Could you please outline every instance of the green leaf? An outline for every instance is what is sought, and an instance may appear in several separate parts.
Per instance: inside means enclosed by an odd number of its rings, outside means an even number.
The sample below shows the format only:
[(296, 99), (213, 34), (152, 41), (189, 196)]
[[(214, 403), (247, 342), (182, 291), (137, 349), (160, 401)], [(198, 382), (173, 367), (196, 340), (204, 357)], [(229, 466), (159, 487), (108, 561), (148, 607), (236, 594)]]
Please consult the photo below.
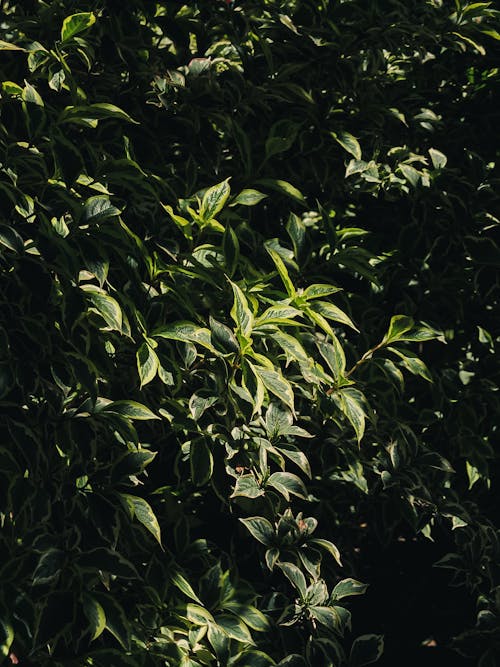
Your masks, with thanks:
[(191, 585), (184, 575), (178, 570), (170, 573), (170, 580), (174, 586), (175, 586), (183, 593), (189, 598), (193, 600), (203, 606), (202, 602), (196, 594), (193, 589)]
[(350, 154), (357, 160), (362, 160), (362, 153), (360, 145), (358, 141), (354, 136), (349, 133), (344, 131), (338, 134), (334, 132), (331, 133), (334, 139)]
[(403, 351), (393, 347), (389, 347), (386, 349), (399, 357), (403, 366), (411, 373), (422, 377), (429, 382), (433, 382), (432, 376), (430, 374), (429, 370), (424, 362), (415, 354), (408, 350)]
[(262, 612), (252, 605), (246, 604), (242, 604), (233, 600), (224, 602), (224, 611), (228, 611), (234, 614), (245, 622), (245, 624), (254, 630), (260, 632), (265, 632), (270, 630), (270, 623), (267, 617)]
[[(2, 81), (2, 90), (6, 95), (13, 96), (22, 96), (23, 88), (16, 83), (11, 81)], [(3, 43), (0, 39), (0, 45)], [(1, 48), (0, 48), (0, 50), (6, 50)]]
[(309, 614), (322, 625), (333, 631), (339, 631), (341, 628), (341, 618), (335, 607), (319, 606), (309, 606)]
[(33, 574), (33, 585), (45, 585), (55, 580), (61, 571), (65, 560), (65, 553), (61, 550), (56, 548), (52, 548), (42, 554)]
[(155, 330), (151, 336), (157, 337), (185, 342), (191, 342), (199, 344), (212, 351), (215, 351), (211, 341), (211, 333), (209, 329), (201, 327), (188, 321), (181, 321)]
[(233, 320), (244, 336), (249, 336), (252, 330), (254, 320), (253, 315), (248, 305), (248, 301), (240, 288), (237, 284), (230, 281), (231, 286), (233, 290), (234, 298), (233, 306), (230, 313)]
[(10, 50), (15, 51), (21, 51), (25, 52), (27, 50), (14, 44), (13, 43), (2, 40), (0, 40), (0, 51)]
[(303, 482), (298, 476), (288, 472), (275, 472), (267, 479), (266, 486), (270, 486), (274, 488), (284, 496), (286, 500), (290, 500), (290, 494), (306, 499), (308, 498), (308, 494)]
[(89, 595), (84, 595), (83, 600), (83, 610), (90, 624), (91, 640), (92, 641), (98, 638), (102, 633), (106, 627), (106, 616), (102, 605), (95, 599)]
[(377, 661), (383, 654), (384, 647), (383, 636), (372, 634), (368, 634), (357, 637), (353, 643), (350, 654), (349, 663), (349, 667), (360, 667)]
[(275, 540), (275, 532), (273, 527), (269, 521), (262, 517), (250, 517), (245, 519), (239, 519), (245, 526), (254, 538), (266, 546), (272, 546)]
[(231, 639), (248, 644), (255, 644), (249, 631), (245, 623), (240, 620), (228, 615), (218, 615), (215, 619), (216, 624), (225, 631), (225, 632)]
[(287, 359), (291, 360), (308, 362), (309, 358), (301, 343), (294, 337), (279, 330), (274, 333), (270, 334), (270, 337), (275, 340), (286, 353)]
[(163, 204), (160, 204), (168, 214), (172, 220), (182, 232), (185, 238), (191, 241), (193, 240), (192, 229), (192, 225), (190, 221), (183, 217), (179, 215), (174, 213), (172, 206)]
[(421, 180), (421, 175), (419, 171), (409, 164), (402, 163), (398, 165), (398, 169), (400, 170), (404, 177), (413, 187), (417, 187)]
[[(267, 654), (259, 650), (247, 650), (245, 649), (232, 659), (230, 663), (231, 667), (270, 667), (276, 665), (275, 661)], [(302, 667), (302, 665), (298, 666)]]
[(193, 603), (188, 603), (186, 606), (186, 616), (188, 620), (192, 623), (199, 626), (205, 626), (212, 622), (215, 620), (212, 614), (208, 610), (201, 606)]
[(227, 665), (229, 654), (229, 637), (225, 631), (215, 623), (209, 623), (208, 625), (207, 638), (209, 642), (216, 654), (219, 665)]
[(254, 371), (262, 381), (268, 391), (276, 396), (281, 400), (294, 412), (294, 395), (292, 387), (288, 381), (279, 372), (260, 366), (252, 366)]
[(99, 570), (107, 572), (115, 576), (131, 579), (138, 578), (138, 574), (136, 569), (132, 563), (116, 551), (103, 547), (99, 547), (80, 554), (74, 559), (80, 569), (85, 570), (95, 571)]
[(232, 227), (228, 224), (226, 227), (223, 235), (222, 246), (224, 257), (224, 263), (228, 274), (231, 278), (233, 276), (238, 266), (240, 255), (240, 248), (238, 238)]
[(23, 252), (24, 248), (24, 242), (22, 238), (15, 229), (7, 225), (1, 224), (0, 227), (0, 244), (6, 247), (14, 252), (19, 253)]
[(328, 319), (339, 322), (346, 325), (358, 332), (360, 332), (346, 313), (332, 303), (324, 301), (315, 301), (310, 305), (310, 309)]
[(82, 12), (71, 15), (65, 18), (61, 30), (61, 41), (65, 42), (89, 28), (96, 22), (96, 16), (91, 12)]
[(336, 336), (332, 336), (332, 344), (321, 341), (317, 341), (316, 344), (321, 355), (325, 361), (326, 361), (336, 380), (344, 376), (346, 367), (346, 359), (344, 351), (339, 341)]
[(229, 206), (243, 205), (244, 206), (254, 206), (267, 197), (267, 195), (259, 191), (252, 189), (244, 189), (233, 199)]
[(200, 419), (207, 409), (219, 401), (219, 396), (207, 395), (202, 395), (202, 390), (200, 390), (200, 393), (196, 393), (192, 395), (189, 401), (189, 409), (192, 417), (196, 422)]
[(299, 216), (292, 212), (289, 217), (286, 227), (287, 232), (292, 242), (294, 250), (294, 256), (296, 260), (299, 260), (303, 255), (307, 242), (307, 237), (306, 226)]
[(255, 321), (255, 326), (278, 324), (295, 325), (294, 318), (302, 315), (302, 312), (293, 306), (277, 304), (266, 309)]
[(343, 290), (341, 288), (326, 284), (314, 284), (307, 287), (300, 295), (303, 299), (308, 300), (316, 299), (325, 297)]
[(155, 538), (158, 542), (161, 547), (161, 530), (157, 518), (148, 502), (144, 499), (140, 497), (122, 493), (120, 495), (130, 509), (132, 513), (137, 519)]
[(332, 595), (332, 600), (339, 600), (345, 597), (361, 595), (365, 593), (368, 587), (368, 585), (351, 578), (347, 578), (342, 580), (337, 584), (333, 590)]
[(260, 179), (257, 183), (268, 187), (274, 190), (284, 194), (298, 202), (302, 204), (306, 203), (304, 196), (298, 189), (288, 182), (283, 180), (277, 179)]
[(207, 222), (215, 217), (223, 208), (228, 198), (230, 193), (229, 178), (208, 189), (205, 193), (202, 200), (200, 210), (200, 216), (204, 222)]
[(279, 403), (273, 401), (270, 404), (266, 412), (265, 422), (267, 435), (272, 439), (288, 432), (288, 428), (293, 424), (293, 417), (291, 411), (286, 409)]
[(10, 648), (14, 640), (15, 635), (11, 623), (4, 618), (0, 618), (0, 654), (5, 657), (9, 656)]
[(26, 82), (24, 88), (22, 92), (22, 97), (23, 101), (40, 107), (44, 107), (44, 103), (42, 98), (38, 92), (35, 87)]
[[(277, 451), (295, 464), (301, 471), (305, 473), (308, 478), (312, 477), (310, 465), (306, 456), (300, 449), (293, 445), (285, 443), (282, 443), (278, 446), (276, 446)], [(313, 437), (302, 429), (299, 430), (303, 433), (297, 433), (298, 437)], [(288, 432), (294, 435), (294, 429), (297, 428), (292, 426)]]
[(85, 126), (96, 127), (100, 120), (112, 119), (121, 120), (134, 124), (139, 124), (130, 115), (120, 108), (113, 104), (107, 103), (96, 103), (91, 105), (81, 106), (67, 106), (60, 115), (59, 123), (71, 123)]
[(438, 150), (430, 147), (428, 151), (431, 158), (434, 169), (442, 169), (446, 166), (447, 162), (447, 157), (442, 152)]
[(210, 316), (209, 319), (211, 334), (211, 344), (213, 348), (225, 354), (232, 353), (240, 353), (240, 347), (238, 341), (233, 332), (229, 327)]
[(108, 196), (103, 195), (97, 195), (89, 198), (85, 203), (83, 210), (83, 219), (86, 223), (90, 223), (94, 224), (115, 216), (120, 215), (121, 211), (113, 205), (111, 203)]
[(396, 315), (391, 318), (389, 329), (383, 340), (386, 344), (397, 341), (402, 339), (403, 335), (411, 330), (414, 326), (414, 322), (412, 318), (404, 315)]
[(121, 308), (117, 301), (103, 290), (95, 286), (86, 284), (81, 286), (92, 306), (102, 317), (108, 326), (112, 329), (121, 332), (123, 318)]
[(106, 628), (117, 640), (126, 652), (130, 649), (130, 637), (131, 631), (130, 626), (122, 606), (110, 595), (94, 591), (92, 596), (101, 607), (105, 616)]
[(111, 412), (132, 420), (141, 420), (160, 419), (151, 410), (142, 404), (135, 401), (127, 400), (121, 400), (109, 403), (104, 409), (103, 412)]
[(313, 546), (317, 546), (327, 551), (335, 559), (339, 566), (342, 566), (339, 550), (333, 543), (328, 540), (320, 538), (313, 538), (307, 543)]
[(307, 585), (305, 577), (301, 570), (294, 564), (289, 562), (282, 562), (277, 565), (283, 572), (292, 584), (299, 592), (302, 599), (305, 599), (307, 594)]
[(252, 474), (247, 474), (239, 476), (236, 480), (236, 483), (233, 492), (229, 498), (232, 498), (240, 496), (250, 498), (252, 499), (264, 495), (264, 491), (258, 484), (255, 478)]
[(352, 387), (345, 387), (331, 395), (334, 401), (347, 418), (355, 430), (358, 442), (359, 443), (364, 435), (365, 425), (365, 412), (364, 407), (366, 400), (363, 394), (358, 390)]
[(468, 490), (469, 490), (473, 487), (475, 483), (483, 478), (478, 468), (468, 461), (466, 461), (466, 470), (469, 482)]
[(137, 365), (140, 381), (141, 388), (153, 380), (157, 373), (159, 366), (159, 361), (155, 352), (147, 342), (143, 342), (139, 348), (136, 354)]
[(204, 438), (199, 438), (192, 441), (190, 445), (190, 461), (191, 477), (195, 486), (203, 486), (209, 481), (212, 476), (214, 463), (212, 453)]
[(282, 280), (288, 295), (292, 298), (296, 297), (296, 292), (293, 284), (288, 273), (288, 271), (282, 259), (278, 253), (268, 245), (266, 245), (266, 249), (271, 257)]

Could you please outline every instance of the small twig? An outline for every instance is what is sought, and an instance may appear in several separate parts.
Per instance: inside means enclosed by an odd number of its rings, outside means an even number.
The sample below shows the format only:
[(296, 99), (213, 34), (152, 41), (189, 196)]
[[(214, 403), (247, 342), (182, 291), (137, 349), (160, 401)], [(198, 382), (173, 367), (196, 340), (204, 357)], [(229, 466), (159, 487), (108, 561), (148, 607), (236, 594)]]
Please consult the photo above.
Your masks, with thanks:
[(385, 346), (386, 343), (384, 339), (381, 342), (372, 348), (371, 348), (366, 352), (363, 355), (353, 366), (346, 374), (345, 377), (347, 378), (353, 373), (364, 363), (373, 356), (375, 352)]

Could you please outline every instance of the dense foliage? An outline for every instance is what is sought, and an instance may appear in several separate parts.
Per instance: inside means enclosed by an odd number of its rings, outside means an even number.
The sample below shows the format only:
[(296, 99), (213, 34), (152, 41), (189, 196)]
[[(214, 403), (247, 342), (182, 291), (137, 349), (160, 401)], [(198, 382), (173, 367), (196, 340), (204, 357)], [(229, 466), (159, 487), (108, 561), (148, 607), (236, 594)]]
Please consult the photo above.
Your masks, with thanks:
[(190, 2), (139, 0), (3, 0), (0, 21), (0, 437), (0, 662), (25, 665), (304, 667), (379, 664), (419, 664), (425, 659), (462, 660), (449, 646), (484, 667), (500, 662), (500, 547), (496, 509), (498, 490), (499, 197), (499, 15), (492, 3), (461, 0), (202, 0)]

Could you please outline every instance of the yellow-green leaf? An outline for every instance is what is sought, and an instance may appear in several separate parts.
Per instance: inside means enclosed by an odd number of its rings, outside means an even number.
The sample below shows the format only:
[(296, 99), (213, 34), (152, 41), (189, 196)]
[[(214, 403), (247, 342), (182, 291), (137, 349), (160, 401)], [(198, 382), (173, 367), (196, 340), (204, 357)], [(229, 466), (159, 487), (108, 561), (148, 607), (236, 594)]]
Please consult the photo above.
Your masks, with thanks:
[(72, 15), (65, 18), (61, 30), (61, 41), (65, 42), (92, 26), (96, 21), (95, 15), (91, 12), (81, 12)]

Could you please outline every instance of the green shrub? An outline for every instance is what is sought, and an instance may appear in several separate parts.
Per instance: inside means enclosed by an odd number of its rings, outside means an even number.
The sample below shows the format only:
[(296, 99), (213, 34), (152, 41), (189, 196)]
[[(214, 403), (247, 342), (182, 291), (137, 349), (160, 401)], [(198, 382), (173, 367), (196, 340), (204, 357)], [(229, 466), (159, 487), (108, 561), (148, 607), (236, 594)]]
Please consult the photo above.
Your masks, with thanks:
[[(458, 584), (458, 603), (466, 610), (453, 629), (435, 628), (435, 635), (487, 667), (495, 666), (500, 647), (499, 548), (495, 511), (497, 456), (499, 290), (498, 103), (499, 12), (491, 4), (441, 1), (275, 0), (172, 2), (98, 0), (5, 2), (1, 24), (0, 175), (0, 390), (1, 648), (6, 664), (195, 667), (217, 665), (233, 667), (363, 665), (377, 661), (398, 622), (382, 589), (382, 569), (394, 544), (409, 543), (409, 555), (392, 577), (416, 576)], [(431, 547), (440, 576), (413, 555)], [(399, 665), (428, 637), (409, 635)], [(418, 593), (423, 614), (433, 594), (431, 583)]]

